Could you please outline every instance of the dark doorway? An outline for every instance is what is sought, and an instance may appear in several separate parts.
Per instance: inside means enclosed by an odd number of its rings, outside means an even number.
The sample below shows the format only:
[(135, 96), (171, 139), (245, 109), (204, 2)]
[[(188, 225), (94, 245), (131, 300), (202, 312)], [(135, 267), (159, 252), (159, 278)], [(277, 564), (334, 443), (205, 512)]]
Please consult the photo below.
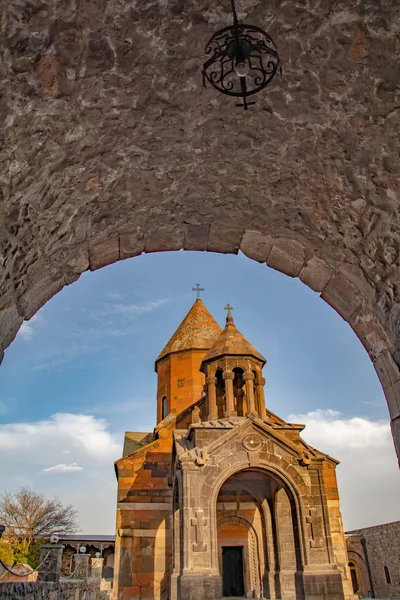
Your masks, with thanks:
[(244, 587), (243, 564), (243, 546), (230, 546), (222, 548), (222, 561), (223, 597), (244, 597)]

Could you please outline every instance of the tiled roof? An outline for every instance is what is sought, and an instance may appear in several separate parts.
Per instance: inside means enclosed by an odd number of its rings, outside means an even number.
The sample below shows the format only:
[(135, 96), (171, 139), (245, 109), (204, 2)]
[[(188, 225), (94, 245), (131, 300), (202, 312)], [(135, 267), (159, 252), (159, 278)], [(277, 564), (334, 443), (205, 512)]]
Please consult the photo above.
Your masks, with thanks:
[(156, 363), (170, 354), (187, 350), (207, 350), (210, 348), (222, 331), (221, 328), (204, 305), (200, 298), (197, 298), (190, 310), (156, 360)]
[(232, 316), (229, 315), (226, 322), (226, 326), (218, 338), (214, 343), (202, 361), (207, 362), (222, 356), (250, 356), (262, 361), (265, 365), (266, 360), (247, 340), (237, 329), (234, 324)]

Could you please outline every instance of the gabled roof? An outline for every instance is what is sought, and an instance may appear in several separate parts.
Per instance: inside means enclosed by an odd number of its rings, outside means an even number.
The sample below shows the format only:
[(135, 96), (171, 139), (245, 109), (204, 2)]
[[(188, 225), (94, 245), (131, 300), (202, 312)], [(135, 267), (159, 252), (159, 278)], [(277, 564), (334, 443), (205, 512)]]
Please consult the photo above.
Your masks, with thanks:
[(156, 363), (170, 354), (190, 350), (208, 350), (220, 334), (222, 330), (203, 303), (199, 297), (195, 302), (167, 344), (157, 358)]
[(139, 448), (145, 445), (154, 440), (154, 434), (150, 432), (126, 432), (125, 434), (123, 452), (123, 457), (128, 456), (133, 453)]
[(229, 314), (226, 319), (226, 326), (218, 338), (214, 343), (204, 358), (202, 363), (211, 361), (223, 356), (250, 356), (262, 361), (263, 365), (267, 361), (238, 330), (234, 324), (232, 316)]

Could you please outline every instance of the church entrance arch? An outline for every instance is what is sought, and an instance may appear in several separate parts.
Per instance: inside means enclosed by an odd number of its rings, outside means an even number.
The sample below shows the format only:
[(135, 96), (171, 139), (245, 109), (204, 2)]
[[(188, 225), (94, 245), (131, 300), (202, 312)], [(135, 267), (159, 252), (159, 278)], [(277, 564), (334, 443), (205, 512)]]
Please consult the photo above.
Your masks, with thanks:
[(243, 574), (244, 596), (250, 598), (265, 598), (289, 600), (302, 597), (302, 590), (296, 589), (296, 572), (302, 569), (301, 561), (298, 519), (295, 502), (289, 489), (275, 476), (266, 470), (249, 468), (237, 471), (225, 479), (219, 489), (216, 503), (217, 545), (219, 571), (222, 577), (224, 589), (233, 589), (238, 583), (234, 577), (231, 582), (224, 561), (229, 554), (228, 548), (241, 548), (241, 555), (243, 562)]

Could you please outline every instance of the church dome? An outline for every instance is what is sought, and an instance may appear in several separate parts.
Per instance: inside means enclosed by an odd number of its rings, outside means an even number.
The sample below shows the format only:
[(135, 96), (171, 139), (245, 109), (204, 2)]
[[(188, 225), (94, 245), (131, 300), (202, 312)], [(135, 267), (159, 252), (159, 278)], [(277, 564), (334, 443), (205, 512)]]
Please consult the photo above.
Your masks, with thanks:
[(205, 306), (200, 298), (197, 298), (190, 310), (164, 348), (157, 358), (156, 363), (171, 354), (191, 350), (203, 350), (207, 352), (221, 333), (222, 329)]
[(228, 314), (226, 320), (226, 324), (225, 328), (216, 340), (204, 358), (203, 363), (212, 361), (224, 356), (250, 356), (260, 361), (265, 364), (266, 360), (242, 334), (238, 330), (235, 325), (231, 314)]

